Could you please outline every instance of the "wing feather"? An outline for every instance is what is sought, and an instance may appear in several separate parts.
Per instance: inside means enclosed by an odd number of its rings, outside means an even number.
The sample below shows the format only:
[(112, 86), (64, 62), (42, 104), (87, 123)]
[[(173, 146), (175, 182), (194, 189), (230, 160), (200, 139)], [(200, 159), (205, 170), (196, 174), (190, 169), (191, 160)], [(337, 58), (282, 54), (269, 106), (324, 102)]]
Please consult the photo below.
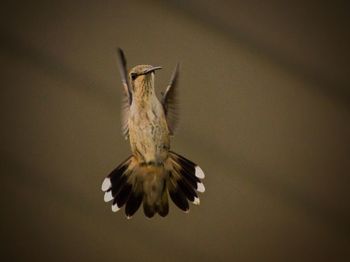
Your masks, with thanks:
[(178, 120), (178, 110), (177, 87), (178, 83), (179, 67), (179, 62), (176, 66), (169, 83), (166, 89), (162, 98), (162, 103), (166, 117), (169, 130), (171, 135), (174, 135), (175, 130), (177, 126)]
[(127, 69), (127, 64), (126, 59), (124, 53), (122, 49), (118, 48), (117, 50), (118, 56), (118, 63), (119, 71), (123, 86), (123, 90), (122, 108), (121, 113), (122, 111), (122, 132), (126, 140), (128, 138), (129, 130), (128, 125), (128, 121), (130, 109), (130, 106), (132, 102), (132, 92), (130, 84), (128, 80)]

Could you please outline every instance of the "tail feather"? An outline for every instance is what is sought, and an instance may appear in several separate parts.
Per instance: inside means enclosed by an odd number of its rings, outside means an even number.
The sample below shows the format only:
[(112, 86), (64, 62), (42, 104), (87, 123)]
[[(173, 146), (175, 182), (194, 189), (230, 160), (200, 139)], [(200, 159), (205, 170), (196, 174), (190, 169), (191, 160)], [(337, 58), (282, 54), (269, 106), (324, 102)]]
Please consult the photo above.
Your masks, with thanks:
[(186, 212), (190, 211), (189, 210), (189, 204), (184, 193), (182, 191), (180, 187), (179, 187), (171, 180), (173, 180), (171, 177), (170, 182), (168, 188), (170, 197), (177, 207)]
[(165, 217), (169, 212), (168, 194), (166, 188), (165, 187), (163, 190), (162, 196), (160, 202), (160, 203), (157, 207), (157, 211), (160, 216)]
[(131, 218), (139, 208), (143, 200), (143, 197), (142, 184), (139, 179), (138, 179), (135, 177), (132, 182), (133, 182), (132, 192), (131, 193), (128, 200), (127, 201), (125, 209), (125, 213), (128, 218)]
[(204, 192), (205, 188), (201, 181), (205, 177), (201, 168), (191, 161), (173, 152), (169, 152), (169, 157), (164, 163), (164, 165), (159, 166), (139, 164), (134, 156), (129, 157), (106, 177), (102, 184), (102, 189), (105, 193), (104, 198), (106, 202), (112, 201), (112, 211), (116, 212), (125, 205), (125, 213), (128, 218), (132, 218), (143, 202), (143, 209), (145, 216), (151, 218), (157, 213), (164, 218), (169, 212), (169, 207), (168, 194), (177, 207), (186, 212), (189, 211), (189, 201), (195, 204), (199, 205), (199, 198), (197, 192)]
[(194, 202), (196, 198), (197, 199), (198, 199), (198, 195), (197, 194), (193, 188), (194, 187), (191, 187), (186, 179), (182, 179), (178, 181), (178, 185), (182, 191), (186, 196), (189, 201)]
[(131, 172), (132, 174), (130, 167), (132, 167), (132, 157), (129, 157), (124, 161), (107, 176), (103, 182), (102, 186), (102, 190), (105, 191), (104, 200), (107, 202), (113, 200), (112, 205), (112, 211), (116, 212), (127, 202), (132, 192), (133, 185), (129, 183), (129, 179)]
[(205, 190), (205, 188), (200, 179), (204, 179), (204, 174), (201, 168), (197, 165), (184, 157), (173, 152), (170, 152), (170, 155), (174, 164), (174, 168), (177, 172), (181, 174), (183, 178), (185, 178), (188, 184), (189, 184), (195, 189), (199, 192), (203, 193)]
[(145, 200), (143, 203), (143, 209), (144, 213), (147, 218), (151, 218), (155, 215), (156, 211), (155, 206), (153, 205), (148, 204)]
[(111, 180), (112, 188), (110, 190), (114, 199), (116, 196), (125, 185), (127, 181), (127, 177), (124, 175), (116, 179)]
[(166, 189), (164, 186), (163, 191), (161, 197), (161, 198), (158, 203), (154, 204), (149, 203), (146, 199), (144, 199), (143, 206), (144, 213), (146, 217), (151, 218), (157, 213), (161, 216), (164, 217), (168, 215), (169, 211), (168, 194)]
[[(171, 173), (174, 174), (179, 173), (181, 179), (184, 180), (184, 184), (186, 181), (188, 185), (197, 191), (201, 193), (205, 192), (205, 188), (202, 182), (200, 181), (205, 177), (204, 173), (200, 167), (193, 162), (180, 155), (173, 152), (170, 152), (170, 157), (173, 163), (173, 169), (176, 171)], [(193, 196), (198, 198), (196, 194)]]
[(132, 185), (128, 183), (125, 183), (125, 184), (114, 197), (113, 204), (118, 206), (118, 208), (121, 208), (126, 203), (130, 196), (132, 191)]
[(125, 211), (126, 216), (129, 218), (131, 218), (139, 208), (142, 202), (143, 198), (143, 197), (142, 193), (137, 192), (133, 191), (128, 200), (126, 204)]

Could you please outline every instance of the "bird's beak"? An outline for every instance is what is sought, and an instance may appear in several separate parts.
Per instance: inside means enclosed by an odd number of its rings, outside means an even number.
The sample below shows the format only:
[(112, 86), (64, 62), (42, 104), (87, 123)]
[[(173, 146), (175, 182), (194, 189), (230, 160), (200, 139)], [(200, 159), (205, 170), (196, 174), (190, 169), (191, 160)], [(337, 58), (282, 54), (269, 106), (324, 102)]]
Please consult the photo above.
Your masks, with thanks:
[(154, 72), (156, 70), (162, 69), (162, 67), (160, 66), (154, 66), (156, 67), (152, 67), (144, 71), (144, 74), (149, 74), (147, 73)]

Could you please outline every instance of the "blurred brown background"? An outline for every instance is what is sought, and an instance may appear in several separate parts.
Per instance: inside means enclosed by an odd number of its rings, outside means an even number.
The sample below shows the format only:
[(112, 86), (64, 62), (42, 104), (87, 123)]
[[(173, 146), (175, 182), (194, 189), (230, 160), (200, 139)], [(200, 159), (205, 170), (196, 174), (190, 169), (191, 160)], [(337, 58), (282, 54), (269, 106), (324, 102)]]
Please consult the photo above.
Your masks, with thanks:
[[(350, 165), (350, 127), (349, 8), (344, 1), (233, 1), (139, 1), (2, 1), (0, 14), (1, 24), (0, 58), (1, 68), (1, 237), (1, 261), (167, 261), (345, 261), (350, 259), (349, 171)], [(208, 191), (201, 197), (201, 206), (192, 206), (188, 215), (172, 206), (169, 217), (147, 220), (140, 211), (128, 222), (122, 212), (112, 213), (100, 190), (102, 180), (112, 169), (130, 154), (129, 145), (120, 134), (120, 107), (121, 85), (117, 68), (115, 48), (119, 46), (125, 50), (130, 66), (143, 63), (164, 66), (157, 76), (158, 92), (164, 88), (177, 61), (181, 62), (180, 98), (181, 104), (180, 127), (172, 143), (173, 149), (200, 164), (206, 174), (205, 184)]]

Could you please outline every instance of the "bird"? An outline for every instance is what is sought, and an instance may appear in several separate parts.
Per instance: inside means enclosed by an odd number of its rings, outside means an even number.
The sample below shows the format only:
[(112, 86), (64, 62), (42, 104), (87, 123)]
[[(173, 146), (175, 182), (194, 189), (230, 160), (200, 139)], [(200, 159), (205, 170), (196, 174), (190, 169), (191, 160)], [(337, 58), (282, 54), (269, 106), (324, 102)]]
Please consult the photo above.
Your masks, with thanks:
[(142, 204), (144, 213), (147, 218), (152, 218), (156, 213), (165, 218), (169, 212), (169, 197), (177, 207), (185, 212), (189, 212), (189, 202), (199, 206), (200, 200), (197, 192), (202, 193), (206, 190), (202, 181), (205, 176), (203, 170), (195, 163), (181, 155), (170, 150), (170, 139), (174, 134), (178, 120), (178, 89), (179, 63), (177, 63), (169, 83), (162, 94), (161, 100), (157, 96), (155, 90), (155, 72), (163, 68), (159, 66), (145, 65), (137, 65), (128, 71), (125, 55), (121, 48), (117, 48), (118, 65), (123, 87), (122, 116), (122, 132), (125, 138), (129, 140), (132, 154), (119, 165), (103, 180), (101, 188), (104, 193), (104, 201), (112, 203), (111, 208), (113, 212), (117, 212), (125, 205), (125, 214), (128, 219), (135, 214)]

